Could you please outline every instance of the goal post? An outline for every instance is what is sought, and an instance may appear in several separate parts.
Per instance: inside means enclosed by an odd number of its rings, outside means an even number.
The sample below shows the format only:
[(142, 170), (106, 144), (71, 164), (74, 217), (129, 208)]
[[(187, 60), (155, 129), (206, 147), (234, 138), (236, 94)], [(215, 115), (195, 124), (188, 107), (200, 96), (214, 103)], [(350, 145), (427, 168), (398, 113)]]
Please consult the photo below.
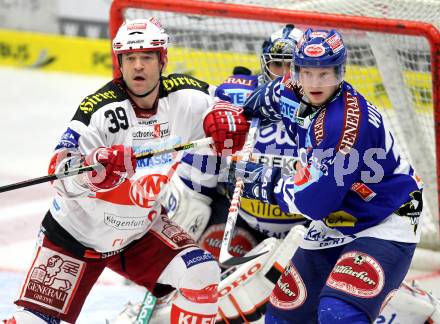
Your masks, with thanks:
[[(404, 156), (408, 158), (425, 184), (424, 196), (425, 220), (423, 225), (421, 246), (440, 251), (439, 216), (440, 152), (440, 4), (434, 4), (428, 0), (396, 0), (386, 5), (377, 0), (334, 0), (330, 1), (312, 0), (297, 1), (293, 0), (266, 1), (260, 0), (217, 0), (213, 1), (173, 0), (113, 0), (110, 12), (110, 36), (112, 40), (124, 19), (155, 16), (164, 26), (170, 35), (171, 41), (169, 52), (170, 63), (165, 73), (184, 72), (216, 85), (220, 83), (230, 75), (234, 66), (242, 65), (259, 74), (259, 57), (263, 40), (284, 24), (291, 23), (304, 30), (308, 27), (334, 28), (341, 32), (349, 50), (346, 79), (380, 110), (391, 127)], [(113, 56), (114, 76), (120, 76)], [(412, 1), (416, 7), (401, 12)], [(355, 4), (359, 7), (354, 11), (349, 8), (349, 4)]]

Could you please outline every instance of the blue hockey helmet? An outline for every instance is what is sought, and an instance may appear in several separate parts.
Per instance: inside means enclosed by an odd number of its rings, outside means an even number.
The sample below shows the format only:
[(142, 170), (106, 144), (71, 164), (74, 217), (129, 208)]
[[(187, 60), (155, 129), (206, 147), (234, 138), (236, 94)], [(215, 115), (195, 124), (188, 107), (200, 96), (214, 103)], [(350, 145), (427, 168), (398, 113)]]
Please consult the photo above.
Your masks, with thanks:
[(287, 24), (286, 26), (278, 30), (265, 40), (262, 45), (262, 51), (260, 59), (263, 77), (265, 82), (267, 82), (280, 76), (270, 71), (268, 67), (269, 63), (274, 62), (282, 63), (285, 62), (291, 63), (294, 49), (302, 35), (302, 31), (294, 26), (293, 24)]
[(299, 80), (299, 71), (301, 67), (319, 68), (334, 67), (336, 77), (333, 84), (322, 84), (325, 85), (330, 85), (339, 84), (343, 79), (345, 71), (345, 66), (347, 55), (347, 50), (343, 42), (343, 39), (340, 33), (333, 29), (329, 30), (315, 30), (308, 28), (301, 39), (298, 43), (295, 49), (293, 57), (293, 63), (291, 66), (293, 80)]

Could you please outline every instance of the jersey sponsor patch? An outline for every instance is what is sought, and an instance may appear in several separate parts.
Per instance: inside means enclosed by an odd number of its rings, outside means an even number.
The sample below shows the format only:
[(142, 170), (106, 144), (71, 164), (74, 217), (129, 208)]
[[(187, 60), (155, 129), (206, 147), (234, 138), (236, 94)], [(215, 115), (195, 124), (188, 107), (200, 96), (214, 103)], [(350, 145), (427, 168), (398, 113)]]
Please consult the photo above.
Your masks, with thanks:
[[(137, 143), (133, 141), (133, 149), (136, 155), (141, 155), (153, 151), (162, 150), (182, 143), (179, 137), (167, 137), (160, 140), (156, 140), (140, 143), (140, 145), (136, 145)], [(177, 155), (177, 152), (172, 152), (174, 153), (163, 154), (147, 158), (137, 160), (137, 169), (142, 168), (154, 168), (158, 166), (164, 166), (169, 164), (173, 162)]]
[(362, 298), (372, 298), (378, 295), (382, 290), (384, 286), (384, 272), (379, 262), (369, 255), (367, 254), (356, 251), (350, 251), (341, 256), (332, 270), (327, 280), (326, 285), (334, 289), (339, 290), (351, 295)]
[[(225, 225), (223, 224), (217, 224), (215, 225), (211, 225), (203, 234), (200, 238), (198, 242), (204, 250), (208, 251), (218, 259), (220, 251)], [(242, 256), (251, 250), (257, 243), (256, 239), (247, 231), (237, 226), (234, 231), (234, 235), (232, 239), (228, 250), (231, 255), (235, 256)]]
[(233, 104), (239, 106), (243, 106), (243, 105), (252, 92), (252, 90), (238, 89), (224, 89), (224, 93), (228, 96)]
[(416, 234), (420, 218), (421, 213), (423, 209), (423, 205), (422, 192), (418, 190), (416, 190), (409, 193), (409, 200), (405, 203), (399, 207), (399, 209), (394, 213), (403, 217), (409, 217), (411, 221), (411, 224), (414, 228), (414, 234)]
[(313, 127), (315, 141), (317, 146), (319, 146), (322, 142), (324, 138), (324, 124), (325, 114), (326, 110), (324, 108), (318, 115), (316, 119), (316, 121)]
[(79, 142), (80, 134), (70, 128), (66, 128), (68, 129), (65, 131), (55, 149), (56, 150), (63, 148), (67, 148), (68, 149), (73, 148), (77, 148), (79, 145), (78, 140)]
[[(155, 123), (147, 125), (143, 125), (139, 127), (133, 127), (132, 136), (134, 141), (143, 141), (153, 139), (157, 139), (170, 136), (170, 125), (168, 121), (163, 123)], [(133, 143), (133, 146), (136, 146), (136, 143)]]
[(77, 290), (80, 280), (85, 269), (85, 264), (81, 261), (42, 246), (39, 246), (37, 250), (30, 270), (26, 277), (25, 282), (21, 290), (18, 303), (27, 302), (40, 306), (55, 312), (63, 314), (67, 314), (76, 290)]
[(296, 156), (296, 145), (294, 140), (287, 134), (283, 122), (278, 122), (265, 126), (261, 126), (259, 130), (257, 141), (255, 145), (255, 150), (262, 153), (266, 154), (281, 155), (285, 155)]
[(301, 306), (305, 301), (307, 297), (307, 290), (305, 285), (300, 275), (290, 260), (289, 262), (280, 278), (278, 280), (271, 294), (269, 299), (271, 304), (276, 307), (283, 310), (290, 310), (295, 309)]
[(167, 215), (161, 214), (153, 224), (151, 232), (167, 245), (174, 249), (180, 249), (186, 247), (192, 246), (196, 246), (196, 242), (192, 238), (192, 237), (179, 226), (175, 223), (169, 219)]
[(246, 198), (241, 198), (241, 203), (240, 207), (247, 213), (259, 219), (272, 220), (302, 220), (305, 218), (301, 214), (287, 213), (283, 212), (279, 205), (266, 204), (258, 200)]
[[(164, 89), (166, 93), (169, 93), (184, 89), (192, 89), (199, 90), (203, 92), (208, 94), (209, 84), (203, 81), (197, 79), (188, 75), (180, 74), (171, 74), (166, 77), (162, 77), (162, 89)], [(160, 95), (163, 96), (163, 91)]]
[(123, 90), (119, 89), (115, 82), (111, 81), (104, 86), (96, 92), (86, 97), (80, 104), (72, 120), (76, 120), (81, 122), (87, 126), (89, 125), (91, 120), (91, 116), (100, 108), (106, 105), (117, 101), (121, 102), (128, 99), (127, 95), (125, 94)]
[(163, 165), (164, 166), (170, 164), (174, 161), (174, 153), (170, 153), (168, 154), (164, 154), (156, 156), (154, 156), (150, 158), (141, 159), (136, 161), (137, 168), (155, 168), (155, 167)]
[(187, 268), (190, 268), (195, 265), (206, 262), (215, 260), (212, 254), (206, 252), (206, 251), (199, 249), (196, 250), (193, 250), (181, 256)]
[(90, 114), (98, 107), (100, 107), (107, 103), (112, 99), (117, 99), (116, 91), (112, 90), (108, 90), (108, 91), (99, 92), (99, 91), (92, 95), (88, 96), (83, 100), (79, 106), (79, 109), (85, 114)]
[(343, 131), (341, 137), (337, 146), (337, 150), (343, 154), (348, 154), (357, 141), (359, 134), (361, 114), (360, 106), (359, 102), (358, 97), (354, 96), (347, 91), (345, 101), (345, 107), (344, 122)]
[(129, 217), (119, 216), (114, 214), (108, 213), (104, 213), (104, 222), (105, 224), (118, 230), (133, 230), (143, 228), (147, 227), (146, 226), (147, 218), (145, 217)]
[(293, 156), (282, 156), (266, 154), (265, 155), (261, 155), (258, 153), (253, 153), (252, 158), (256, 160), (257, 163), (272, 167), (276, 167), (288, 170), (292, 173), (295, 171), (294, 165), (297, 160), (297, 158)]
[(334, 212), (330, 214), (322, 220), (329, 227), (354, 227), (358, 221), (356, 217), (344, 211), (340, 210), (341, 211)]
[(282, 96), (280, 99), (280, 111), (282, 116), (287, 119), (291, 120), (295, 120), (295, 115), (298, 108), (300, 104), (297, 102), (286, 97)]
[(366, 184), (358, 182), (352, 183), (351, 190), (357, 193), (363, 200), (367, 202), (374, 198), (376, 195), (376, 193), (369, 187)]

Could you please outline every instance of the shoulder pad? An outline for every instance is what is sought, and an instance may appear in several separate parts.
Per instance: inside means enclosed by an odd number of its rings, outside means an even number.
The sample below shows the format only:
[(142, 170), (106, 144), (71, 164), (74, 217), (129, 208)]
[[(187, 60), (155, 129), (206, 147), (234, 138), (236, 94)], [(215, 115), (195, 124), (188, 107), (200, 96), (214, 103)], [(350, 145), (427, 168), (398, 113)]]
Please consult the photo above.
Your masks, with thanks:
[(169, 93), (184, 89), (192, 89), (199, 90), (207, 94), (209, 94), (208, 90), (209, 84), (205, 82), (188, 75), (182, 74), (171, 74), (167, 76), (162, 76), (161, 83), (160, 96), (163, 97), (168, 95)]
[(122, 101), (127, 99), (127, 95), (118, 88), (112, 80), (104, 86), (93, 94), (87, 96), (80, 104), (72, 120), (77, 120), (84, 123), (84, 124), (89, 125), (92, 114), (102, 107), (112, 102), (118, 101)]

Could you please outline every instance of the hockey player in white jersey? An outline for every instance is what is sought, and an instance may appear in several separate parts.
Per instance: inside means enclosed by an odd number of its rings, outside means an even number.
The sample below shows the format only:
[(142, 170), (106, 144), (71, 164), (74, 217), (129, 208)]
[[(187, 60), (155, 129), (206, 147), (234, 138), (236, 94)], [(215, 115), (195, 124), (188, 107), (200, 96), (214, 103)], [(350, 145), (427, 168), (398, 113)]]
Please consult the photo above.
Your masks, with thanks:
[(111, 81), (95, 93), (86, 97), (81, 103), (58, 144), (50, 164), (49, 173), (69, 170), (81, 166), (101, 164), (102, 168), (72, 177), (54, 181), (53, 185), (57, 192), (42, 224), (34, 256), (16, 302), (20, 309), (5, 323), (12, 324), (75, 322), (86, 298), (102, 271), (107, 267), (151, 291), (159, 297), (169, 292), (172, 287), (178, 292), (166, 320), (172, 323), (180, 323), (182, 318), (197, 323), (212, 323), (217, 313), (217, 288), (220, 278), (220, 269), (211, 254), (199, 248), (194, 240), (180, 227), (168, 218), (158, 199), (162, 186), (168, 182), (177, 165), (175, 154), (136, 161), (135, 154), (168, 147), (205, 137), (202, 126), (202, 115), (213, 103), (212, 88), (206, 83), (186, 75), (176, 74), (161, 76), (167, 62), (168, 36), (156, 18), (127, 21), (121, 26), (113, 42), (113, 51), (118, 60), (122, 77)]

